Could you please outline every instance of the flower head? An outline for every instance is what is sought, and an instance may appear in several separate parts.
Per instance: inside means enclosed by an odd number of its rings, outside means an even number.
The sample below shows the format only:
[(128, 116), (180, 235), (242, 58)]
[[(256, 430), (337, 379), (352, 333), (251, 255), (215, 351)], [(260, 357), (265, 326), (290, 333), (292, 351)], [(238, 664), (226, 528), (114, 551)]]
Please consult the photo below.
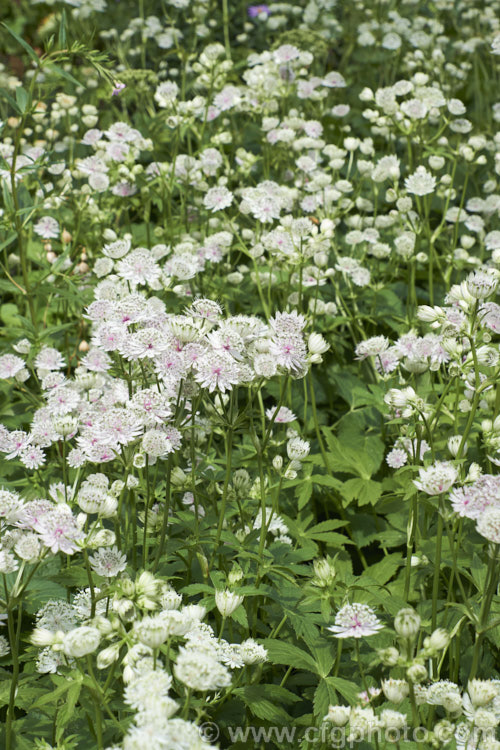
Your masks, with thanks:
[(429, 495), (437, 495), (446, 492), (454, 483), (458, 477), (458, 473), (455, 467), (449, 462), (438, 461), (434, 464), (426, 468), (419, 468), (419, 480), (414, 480), (414, 483), (417, 488)]
[(331, 631), (337, 638), (345, 638), (352, 637), (359, 638), (376, 634), (383, 626), (375, 614), (372, 608), (364, 604), (355, 603), (353, 604), (347, 604), (338, 611), (335, 617), (335, 624), (326, 629)]

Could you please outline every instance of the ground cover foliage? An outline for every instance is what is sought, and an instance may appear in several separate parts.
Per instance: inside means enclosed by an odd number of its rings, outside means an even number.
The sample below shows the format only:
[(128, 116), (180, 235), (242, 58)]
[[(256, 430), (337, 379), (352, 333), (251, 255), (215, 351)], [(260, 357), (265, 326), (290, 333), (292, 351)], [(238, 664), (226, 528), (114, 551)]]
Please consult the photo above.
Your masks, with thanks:
[(499, 650), (500, 438), (500, 306), (496, 300), (500, 274), (499, 1), (415, 2), (316, 0), (260, 5), (208, 0), (15, 0), (0, 9), (0, 181), (1, 185), (0, 524), (0, 677), (1, 745), (8, 750), (278, 748), (429, 748), (497, 750), (500, 712)]

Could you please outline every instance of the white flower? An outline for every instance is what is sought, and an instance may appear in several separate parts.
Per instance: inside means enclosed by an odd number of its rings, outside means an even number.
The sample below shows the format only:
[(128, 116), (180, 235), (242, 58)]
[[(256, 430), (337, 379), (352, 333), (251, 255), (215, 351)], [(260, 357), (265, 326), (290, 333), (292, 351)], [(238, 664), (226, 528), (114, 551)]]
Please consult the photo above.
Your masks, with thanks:
[(97, 648), (101, 639), (101, 635), (98, 629), (90, 626), (82, 626), (71, 631), (64, 636), (63, 645), (63, 649), (66, 655), (74, 658), (78, 658), (94, 652)]
[(49, 216), (44, 216), (34, 225), (33, 230), (40, 236), (45, 239), (57, 238), (59, 235), (59, 225), (56, 219)]
[(489, 506), (478, 519), (476, 527), (478, 532), (486, 539), (496, 544), (500, 543), (500, 506)]
[(243, 601), (244, 597), (236, 594), (227, 589), (225, 590), (219, 590), (215, 592), (215, 601), (217, 608), (223, 617), (230, 616), (240, 605)]
[(168, 623), (157, 616), (155, 617), (145, 617), (142, 621), (135, 624), (134, 630), (139, 640), (145, 645), (151, 648), (156, 649), (166, 641), (169, 635)]
[(364, 604), (355, 603), (353, 604), (347, 604), (338, 611), (335, 617), (335, 624), (327, 629), (333, 633), (338, 638), (345, 638), (352, 637), (359, 638), (376, 634), (383, 626), (378, 619), (373, 611), (369, 606)]
[(324, 716), (323, 721), (326, 721), (336, 725), (337, 726), (344, 726), (348, 721), (350, 716), (351, 710), (350, 706), (336, 705), (330, 705), (328, 709), (328, 713)]
[(203, 200), (204, 207), (213, 212), (229, 207), (233, 200), (233, 194), (226, 187), (215, 187), (208, 190)]
[(436, 185), (436, 178), (423, 166), (419, 166), (415, 172), (405, 179), (405, 186), (408, 193), (423, 196), (434, 192)]
[(420, 490), (430, 495), (435, 495), (443, 493), (450, 489), (458, 477), (458, 473), (455, 467), (449, 462), (438, 461), (434, 464), (426, 468), (419, 468), (419, 480), (414, 480), (414, 485)]
[(113, 578), (125, 569), (127, 565), (127, 560), (126, 556), (121, 554), (117, 547), (110, 548), (99, 548), (89, 560), (92, 568), (97, 574), (109, 578)]
[(310, 448), (310, 443), (298, 437), (294, 437), (288, 441), (287, 446), (287, 453), (290, 460), (296, 460), (301, 461), (309, 454)]

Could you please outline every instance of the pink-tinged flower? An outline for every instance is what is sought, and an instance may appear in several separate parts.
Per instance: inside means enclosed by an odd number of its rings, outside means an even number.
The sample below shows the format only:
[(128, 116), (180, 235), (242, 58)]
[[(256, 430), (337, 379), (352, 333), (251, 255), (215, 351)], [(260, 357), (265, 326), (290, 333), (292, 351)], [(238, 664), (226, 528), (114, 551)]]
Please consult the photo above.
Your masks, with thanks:
[(203, 200), (204, 207), (213, 212), (229, 207), (231, 205), (233, 198), (232, 192), (222, 186), (220, 187), (213, 187), (208, 190)]
[(458, 473), (455, 467), (449, 462), (438, 461), (434, 464), (426, 468), (419, 468), (419, 480), (414, 480), (414, 485), (420, 490), (429, 495), (437, 495), (446, 492), (454, 483), (458, 477)]
[(288, 423), (292, 422), (296, 420), (296, 416), (289, 408), (282, 406), (278, 411), (274, 417), (276, 411), (276, 407), (272, 407), (266, 410), (266, 417), (270, 420), (274, 419), (274, 423)]
[(8, 379), (13, 377), (25, 367), (25, 362), (21, 358), (11, 354), (6, 354), (1, 356), (0, 357), (0, 379)]
[(288, 336), (280, 336), (273, 339), (270, 344), (269, 350), (276, 360), (277, 364), (285, 369), (297, 374), (302, 373), (306, 359), (306, 348), (300, 335), (292, 334)]
[(233, 358), (226, 354), (213, 352), (208, 352), (200, 357), (196, 362), (195, 380), (203, 387), (212, 392), (217, 389), (224, 393), (227, 390), (231, 390), (233, 385), (238, 384), (240, 377), (238, 368)]
[(112, 92), (112, 96), (119, 95), (122, 90), (126, 88), (126, 84), (121, 82), (115, 82), (114, 87)]
[(40, 536), (41, 540), (46, 547), (50, 548), (54, 554), (61, 551), (67, 554), (73, 554), (78, 548), (77, 542), (82, 539), (84, 535), (77, 525), (70, 508), (64, 504), (58, 504), (53, 510), (43, 514), (33, 526)]
[(383, 626), (376, 616), (372, 608), (364, 604), (355, 603), (353, 604), (347, 604), (338, 611), (335, 617), (335, 624), (327, 629), (333, 633), (336, 638), (345, 638), (352, 637), (359, 638), (376, 634)]
[(389, 467), (396, 469), (400, 468), (406, 464), (408, 460), (408, 455), (404, 449), (398, 448), (394, 448), (387, 454), (386, 461)]
[(454, 489), (450, 495), (450, 499), (453, 510), (460, 516), (469, 518), (476, 521), (482, 517), (487, 508), (492, 506), (497, 507), (500, 503), (500, 476), (490, 475), (485, 474), (472, 484), (461, 488)]
[(36, 234), (40, 236), (45, 239), (50, 239), (59, 237), (59, 225), (56, 219), (49, 216), (44, 216), (35, 224), (33, 228)]

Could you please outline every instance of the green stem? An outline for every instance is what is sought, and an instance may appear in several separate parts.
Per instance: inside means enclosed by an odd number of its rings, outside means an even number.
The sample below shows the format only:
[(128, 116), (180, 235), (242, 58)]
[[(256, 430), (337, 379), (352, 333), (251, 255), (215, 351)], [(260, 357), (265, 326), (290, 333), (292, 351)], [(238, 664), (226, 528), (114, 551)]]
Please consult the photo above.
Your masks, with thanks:
[(228, 0), (222, 0), (223, 23), (224, 39), (225, 48), (227, 59), (231, 61), (231, 51), (229, 29), (229, 13)]
[(432, 591), (432, 630), (436, 630), (437, 618), (437, 602), (439, 590), (439, 583), (441, 562), (442, 540), (444, 524), (441, 506), (438, 509), (438, 521), (436, 539), (433, 586)]
[(498, 567), (497, 548), (496, 547), (490, 552), (490, 556), (485, 585), (486, 594), (483, 598), (479, 617), (479, 622), (474, 647), (472, 664), (469, 679), (473, 679), (475, 677), (479, 663), (479, 659), (481, 651), (481, 647), (493, 597), (497, 589), (500, 571)]

